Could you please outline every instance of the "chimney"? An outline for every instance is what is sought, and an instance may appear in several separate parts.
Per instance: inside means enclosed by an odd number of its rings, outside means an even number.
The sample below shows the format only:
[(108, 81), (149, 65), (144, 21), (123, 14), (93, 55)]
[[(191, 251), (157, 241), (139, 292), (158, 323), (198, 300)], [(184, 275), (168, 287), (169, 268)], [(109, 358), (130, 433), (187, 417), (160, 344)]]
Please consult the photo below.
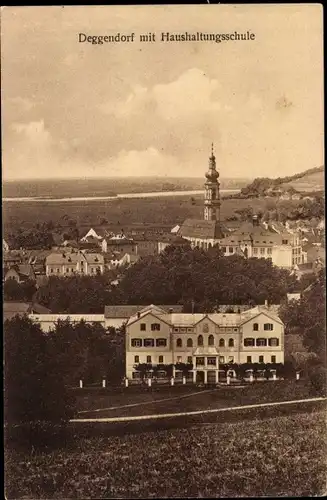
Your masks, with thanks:
[(137, 312), (137, 317), (140, 318), (140, 312)]
[(269, 307), (268, 302), (268, 301), (266, 298), (265, 303), (265, 307), (268, 308)]
[(173, 313), (173, 309), (171, 308), (169, 308), (169, 314), (172, 314)]

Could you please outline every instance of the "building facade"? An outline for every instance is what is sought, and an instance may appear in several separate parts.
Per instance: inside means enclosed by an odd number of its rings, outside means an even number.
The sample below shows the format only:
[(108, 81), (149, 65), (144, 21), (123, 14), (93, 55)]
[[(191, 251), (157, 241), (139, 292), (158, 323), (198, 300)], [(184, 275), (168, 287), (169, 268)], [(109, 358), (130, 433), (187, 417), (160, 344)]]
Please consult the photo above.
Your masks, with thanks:
[(270, 259), (275, 266), (291, 269), (294, 265), (302, 263), (304, 259), (299, 233), (291, 233), (284, 229), (279, 228), (272, 225), (260, 223), (258, 216), (253, 216), (252, 222), (245, 222), (237, 229), (225, 238), (220, 241), (220, 247), (226, 257), (236, 253), (248, 258), (252, 257)]
[(46, 261), (46, 276), (70, 276), (75, 274), (86, 275), (95, 275), (98, 273), (103, 274), (104, 270), (104, 257), (99, 253), (89, 253), (81, 251), (69, 251), (65, 252), (54, 252), (47, 256)]
[(126, 378), (139, 378), (140, 374), (137, 370), (137, 364), (166, 365), (184, 363), (193, 365), (192, 375), (193, 381), (212, 382), (218, 381), (219, 365), (227, 363), (284, 363), (284, 325), (278, 316), (267, 307), (259, 306), (241, 313), (192, 314), (178, 313), (169, 313), (154, 305), (142, 309), (128, 319), (126, 326)]

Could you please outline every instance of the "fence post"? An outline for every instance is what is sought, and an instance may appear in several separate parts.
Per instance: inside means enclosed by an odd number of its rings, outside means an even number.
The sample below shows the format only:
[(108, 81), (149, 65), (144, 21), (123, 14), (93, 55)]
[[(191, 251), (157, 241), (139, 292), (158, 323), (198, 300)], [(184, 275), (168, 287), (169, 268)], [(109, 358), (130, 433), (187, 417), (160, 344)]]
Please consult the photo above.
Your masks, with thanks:
[(103, 379), (102, 382), (102, 387), (105, 388), (106, 386), (106, 379)]
[(273, 372), (273, 379), (275, 382), (276, 378), (276, 374), (277, 373)]
[(171, 377), (171, 386), (174, 386), (174, 377)]
[(150, 378), (148, 378), (148, 387), (151, 387), (152, 383), (152, 379)]
[(253, 380), (253, 372), (251, 372), (250, 375), (250, 381), (252, 384)]
[(79, 387), (82, 388), (83, 388), (83, 382), (81, 379), (79, 382)]
[(187, 384), (186, 383), (186, 378), (187, 377), (183, 376), (183, 385)]
[(125, 387), (127, 388), (129, 384), (129, 381), (127, 377), (125, 377)]
[(227, 375), (227, 380), (226, 378), (227, 384), (228, 385), (230, 385), (231, 378), (230, 375)]
[(299, 380), (300, 378), (300, 372), (296, 372), (296, 380)]

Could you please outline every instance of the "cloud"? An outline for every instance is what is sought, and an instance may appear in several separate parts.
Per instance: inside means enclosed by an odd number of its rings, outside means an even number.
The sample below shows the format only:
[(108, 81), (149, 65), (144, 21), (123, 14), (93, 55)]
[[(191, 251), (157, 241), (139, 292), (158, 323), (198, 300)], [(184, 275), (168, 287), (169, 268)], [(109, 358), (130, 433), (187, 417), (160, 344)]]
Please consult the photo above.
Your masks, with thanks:
[(108, 161), (105, 167), (106, 169), (107, 175), (118, 176), (135, 176), (139, 175), (148, 176), (174, 176), (179, 167), (178, 162), (173, 156), (163, 154), (154, 147), (152, 146), (142, 151), (133, 150), (129, 151), (122, 150), (118, 155), (118, 156)]

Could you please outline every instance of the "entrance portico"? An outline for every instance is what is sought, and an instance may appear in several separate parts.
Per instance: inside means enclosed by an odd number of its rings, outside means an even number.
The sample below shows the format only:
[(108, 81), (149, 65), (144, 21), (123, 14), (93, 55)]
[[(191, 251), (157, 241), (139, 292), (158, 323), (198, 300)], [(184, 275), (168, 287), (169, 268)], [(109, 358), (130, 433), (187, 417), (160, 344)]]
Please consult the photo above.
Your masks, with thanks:
[(219, 379), (219, 353), (215, 347), (197, 347), (192, 356), (193, 360), (193, 383), (218, 383)]

